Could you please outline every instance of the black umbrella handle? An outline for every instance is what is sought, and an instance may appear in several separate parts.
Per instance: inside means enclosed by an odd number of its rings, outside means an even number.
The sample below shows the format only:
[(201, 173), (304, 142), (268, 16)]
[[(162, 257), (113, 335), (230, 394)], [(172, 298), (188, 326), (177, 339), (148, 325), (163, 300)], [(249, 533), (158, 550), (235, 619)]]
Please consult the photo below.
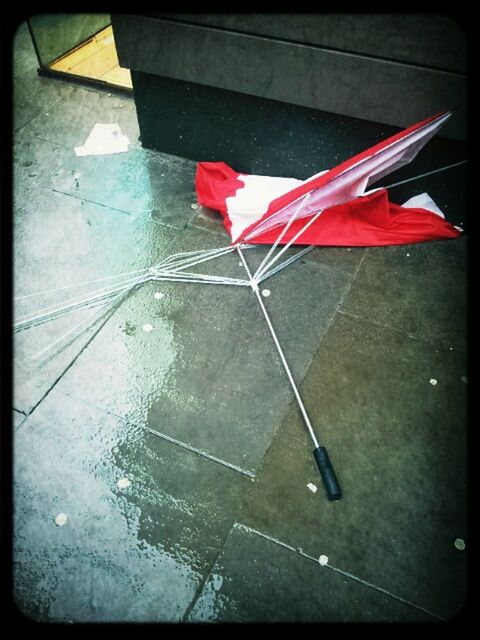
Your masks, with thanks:
[(315, 459), (323, 481), (324, 486), (326, 490), (329, 501), (339, 500), (342, 496), (342, 493), (332, 465), (325, 447), (320, 446), (313, 451)]

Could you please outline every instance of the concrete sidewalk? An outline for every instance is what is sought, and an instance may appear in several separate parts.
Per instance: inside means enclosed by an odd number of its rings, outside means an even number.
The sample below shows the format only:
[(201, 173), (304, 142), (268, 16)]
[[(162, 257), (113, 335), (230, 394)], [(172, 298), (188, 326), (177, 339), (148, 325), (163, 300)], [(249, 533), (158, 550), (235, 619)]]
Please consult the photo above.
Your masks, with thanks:
[[(312, 420), (333, 461), (345, 495), (340, 502), (327, 502), (312, 454), (312, 446), (254, 294), (246, 288), (177, 283), (148, 283), (133, 293), (112, 313), (56, 354), (35, 360), (30, 357), (92, 312), (83, 310), (14, 335), (14, 595), (19, 609), (34, 620), (71, 622), (326, 621), (436, 621), (453, 617), (465, 602), (467, 552), (457, 540), (467, 541), (466, 436), (466, 237), (450, 241), (371, 249), (318, 248), (267, 282), (271, 294), (265, 301)], [(27, 27), (21, 27), (15, 39), (14, 198), (14, 295), (19, 296), (147, 267), (175, 252), (226, 246), (230, 244), (217, 215), (195, 204), (195, 162), (141, 148), (133, 99), (39, 76)], [(458, 167), (391, 190), (400, 202), (426, 189), (455, 225), (463, 220), (465, 167)], [(76, 158), (72, 147), (82, 145), (96, 122), (119, 124), (132, 143), (127, 154)], [(208, 272), (245, 277), (235, 253), (212, 262)], [(14, 304), (15, 315), (61, 300), (54, 291), (49, 298), (25, 298)], [(250, 265), (258, 264), (267, 251), (263, 247), (245, 252)], [(65, 526), (54, 524), (59, 512), (68, 516)], [(418, 174), (428, 169), (419, 157)]]

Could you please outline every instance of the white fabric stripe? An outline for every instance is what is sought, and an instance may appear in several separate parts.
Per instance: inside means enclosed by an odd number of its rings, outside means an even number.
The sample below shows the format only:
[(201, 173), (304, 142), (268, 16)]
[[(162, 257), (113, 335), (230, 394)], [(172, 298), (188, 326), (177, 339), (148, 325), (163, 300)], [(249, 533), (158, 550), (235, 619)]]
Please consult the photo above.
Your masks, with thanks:
[(231, 230), (232, 240), (235, 241), (244, 230), (266, 213), (271, 202), (303, 183), (300, 179), (250, 175), (241, 174), (237, 179), (243, 182), (245, 186), (238, 189), (234, 196), (225, 198), (228, 216), (232, 224)]

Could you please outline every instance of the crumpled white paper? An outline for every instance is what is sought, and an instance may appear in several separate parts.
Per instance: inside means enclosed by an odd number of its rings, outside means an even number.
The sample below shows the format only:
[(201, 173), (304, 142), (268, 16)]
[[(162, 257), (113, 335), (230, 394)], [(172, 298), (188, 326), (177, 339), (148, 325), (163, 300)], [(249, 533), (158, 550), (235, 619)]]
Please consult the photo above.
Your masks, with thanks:
[(95, 124), (86, 141), (82, 146), (74, 147), (75, 154), (78, 156), (101, 155), (119, 153), (128, 151), (129, 141), (128, 137), (123, 134), (118, 124), (104, 124), (99, 123)]

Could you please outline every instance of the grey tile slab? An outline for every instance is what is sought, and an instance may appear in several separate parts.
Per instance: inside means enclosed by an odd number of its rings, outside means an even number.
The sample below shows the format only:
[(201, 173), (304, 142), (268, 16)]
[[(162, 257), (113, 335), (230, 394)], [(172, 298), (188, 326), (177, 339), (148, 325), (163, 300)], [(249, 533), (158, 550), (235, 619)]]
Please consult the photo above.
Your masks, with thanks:
[(21, 131), (14, 134), (13, 157), (13, 205), (15, 212), (30, 204), (36, 199), (41, 200), (45, 191), (51, 192), (54, 176), (66, 171), (76, 172), (77, 168), (73, 163), (69, 163), (72, 154), (62, 146), (56, 143), (50, 143), (41, 139), (28, 136)]
[(131, 144), (130, 148), (140, 148), (138, 122), (136, 116), (135, 104), (133, 98), (108, 93), (98, 90), (64, 82), (53, 78), (42, 78), (53, 93), (67, 91), (64, 87), (68, 87), (68, 94), (62, 100), (43, 105), (40, 113), (21, 129), (25, 135), (38, 137), (53, 143), (57, 143), (73, 150), (74, 147), (83, 145), (95, 124), (100, 123), (117, 123), (124, 134), (128, 137)]
[[(251, 480), (88, 405), (62, 395), (55, 390), (34, 412), (14, 438), (14, 593), (19, 609), (36, 620), (64, 622), (134, 622), (179, 621), (204, 580), (232, 524), (240, 493)], [(55, 519), (60, 512), (67, 515), (64, 526), (56, 526)], [(128, 478), (130, 486), (118, 488), (117, 482)]]
[(315, 560), (301, 555), (297, 552), (261, 537), (239, 525), (235, 525), (227, 538), (224, 549), (212, 569), (211, 574), (189, 616), (189, 621), (200, 622), (419, 622), (432, 622), (434, 618), (393, 598), (337, 573), (327, 566), (322, 566)]
[(37, 117), (43, 117), (47, 123), (53, 116), (54, 110), (59, 108), (62, 103), (72, 97), (75, 89), (73, 84), (49, 78), (38, 76), (36, 70), (31, 72), (13, 76), (13, 128), (15, 132), (22, 130)]
[(192, 206), (195, 202), (194, 176), (195, 164), (187, 160), (138, 148), (134, 148), (124, 153), (102, 156), (77, 157), (72, 149), (34, 137), (23, 131), (16, 136), (14, 151), (14, 203), (18, 208), (36, 198), (42, 189), (50, 189), (101, 204), (110, 208), (141, 216), (146, 220), (182, 229), (196, 213)]
[(317, 247), (307, 254), (302, 259), (306, 261), (312, 261), (317, 263), (326, 265), (332, 268), (340, 270), (346, 273), (354, 275), (358, 269), (366, 250), (361, 247)]
[(440, 241), (393, 247), (369, 248), (356, 278), (342, 307), (342, 311), (382, 324), (393, 327), (420, 338), (440, 341), (456, 348), (465, 348), (466, 330), (467, 256), (467, 245), (466, 236), (454, 240)]
[[(89, 342), (102, 325), (103, 319), (96, 322), (90, 321), (94, 309), (73, 312), (64, 317), (49, 322), (14, 334), (13, 339), (14, 358), (13, 367), (13, 384), (14, 406), (26, 414), (30, 413), (61, 377)], [(57, 339), (82, 321), (85, 325), (79, 329), (79, 335), (73, 340), (69, 340), (67, 336), (64, 342), (56, 344), (52, 350), (39, 359), (33, 357), (44, 348), (55, 343)]]
[[(255, 297), (248, 288), (182, 283), (150, 283), (126, 300), (60, 383), (62, 387), (140, 425), (144, 425), (239, 467), (248, 473), (255, 472), (292, 398), (291, 390)], [(310, 263), (294, 265), (269, 283), (271, 294), (267, 304), (295, 376), (300, 380), (304, 375), (349, 282), (348, 275)], [(196, 248), (205, 247), (205, 241), (216, 237), (197, 231), (197, 237), (189, 240)], [(237, 256), (231, 255), (232, 267), (237, 275), (241, 274)], [(185, 238), (178, 246), (191, 248), (184, 231)], [(151, 323), (153, 330), (147, 334), (142, 328)], [(161, 300), (154, 299), (154, 292), (164, 293)]]
[(133, 149), (125, 153), (104, 156), (70, 157), (65, 164), (66, 170), (52, 178), (52, 189), (67, 193), (131, 213), (150, 217), (153, 221), (167, 224), (176, 228), (184, 228), (195, 212), (191, 205), (195, 203), (194, 175), (195, 165), (190, 161), (180, 158), (142, 149)]
[(219, 212), (211, 208), (198, 204), (196, 197), (195, 200), (198, 208), (194, 216), (190, 222), (194, 226), (205, 229), (223, 236), (229, 237), (223, 225), (223, 218)]
[[(16, 210), (14, 216), (13, 268), (14, 297), (29, 296), (14, 302), (14, 315), (16, 319), (64, 301), (81, 298), (86, 299), (91, 291), (110, 284), (109, 280), (35, 296), (31, 294), (107, 277), (148, 267), (167, 255), (169, 246), (175, 238), (175, 231), (86, 202), (60, 194), (42, 191), (28, 204)], [(46, 359), (32, 360), (33, 355), (92, 314), (94, 309), (74, 311), (66, 316), (15, 334), (14, 347), (14, 407), (28, 413), (76, 356), (85, 344), (90, 333), (83, 335), (53, 359), (47, 354)], [(125, 278), (118, 278), (113, 282), (121, 282)]]
[[(465, 602), (466, 552), (457, 551), (453, 543), (458, 538), (467, 540), (466, 415), (465, 353), (408, 337), (402, 333), (339, 314), (321, 345), (302, 384), (301, 393), (319, 439), (327, 448), (343, 490), (343, 499), (332, 503), (327, 500), (312, 454), (313, 447), (296, 408), (292, 407), (266, 457), (241, 514), (242, 522), (316, 557), (325, 553), (334, 565), (444, 617), (453, 616)], [(317, 494), (309, 491), (308, 482), (318, 486)]]

